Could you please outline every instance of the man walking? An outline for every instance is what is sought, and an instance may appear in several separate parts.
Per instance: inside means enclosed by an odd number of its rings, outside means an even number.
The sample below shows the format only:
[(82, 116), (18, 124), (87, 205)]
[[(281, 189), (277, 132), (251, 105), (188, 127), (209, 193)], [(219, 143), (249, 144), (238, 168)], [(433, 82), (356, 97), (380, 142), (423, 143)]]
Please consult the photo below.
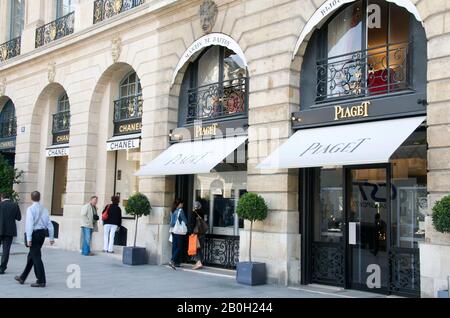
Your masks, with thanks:
[(16, 221), (21, 221), (21, 212), (18, 205), (14, 202), (10, 200), (9, 195), (5, 193), (0, 193), (0, 243), (3, 247), (0, 268), (0, 275), (4, 274), (7, 268), (9, 257), (11, 245), (15, 236), (17, 236), (17, 232)]
[(38, 191), (31, 192), (31, 199), (33, 203), (27, 210), (25, 227), (26, 233), (27, 245), (30, 249), (28, 255), (26, 267), (21, 275), (15, 277), (15, 280), (23, 285), (33, 267), (37, 279), (36, 283), (31, 284), (31, 287), (45, 287), (46, 285), (45, 269), (41, 257), (41, 249), (44, 243), (47, 232), (48, 231), (51, 246), (54, 244), (54, 228), (49, 216), (48, 210), (39, 203), (41, 195)]
[(86, 256), (90, 256), (95, 255), (91, 251), (91, 246), (92, 232), (96, 231), (98, 230), (97, 226), (97, 222), (99, 219), (97, 212), (97, 207), (96, 207), (98, 200), (98, 196), (92, 196), (90, 200), (87, 204), (82, 207), (81, 212), (81, 236), (82, 246), (81, 250), (82, 255)]

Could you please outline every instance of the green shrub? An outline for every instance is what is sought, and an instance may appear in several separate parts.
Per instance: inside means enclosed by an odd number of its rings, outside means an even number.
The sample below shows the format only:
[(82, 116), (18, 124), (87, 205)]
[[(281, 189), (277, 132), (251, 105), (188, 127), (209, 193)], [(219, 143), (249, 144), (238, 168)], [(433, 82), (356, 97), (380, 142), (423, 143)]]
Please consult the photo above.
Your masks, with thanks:
[(450, 233), (450, 196), (447, 196), (441, 199), (442, 200), (437, 201), (433, 208), (433, 212), (432, 216), (433, 224), (436, 230), (443, 233)]
[(13, 186), (15, 184), (19, 184), (21, 176), (22, 176), (23, 172), (16, 169), (0, 154), (0, 192), (6, 194), (14, 201), (18, 201), (19, 198), (17, 193), (14, 191)]
[(252, 237), (253, 221), (262, 221), (266, 219), (268, 214), (268, 207), (264, 199), (260, 196), (254, 193), (249, 192), (245, 194), (239, 199), (237, 207), (237, 212), (238, 216), (246, 220), (250, 220), (250, 229), (249, 252), (249, 260), (251, 263), (251, 253)]
[(129, 197), (127, 204), (125, 208), (127, 214), (134, 215), (135, 217), (135, 227), (134, 246), (136, 246), (137, 230), (138, 226), (138, 221), (139, 217), (149, 215), (152, 209), (149, 199), (143, 194), (138, 192)]

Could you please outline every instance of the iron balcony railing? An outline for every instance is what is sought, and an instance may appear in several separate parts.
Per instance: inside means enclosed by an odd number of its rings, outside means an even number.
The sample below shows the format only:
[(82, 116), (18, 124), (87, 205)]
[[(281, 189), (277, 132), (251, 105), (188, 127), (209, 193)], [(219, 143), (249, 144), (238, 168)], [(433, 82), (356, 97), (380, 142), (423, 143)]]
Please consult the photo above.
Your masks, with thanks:
[(330, 99), (386, 94), (407, 89), (409, 88), (411, 76), (410, 67), (410, 60), (411, 43), (404, 42), (387, 45), (337, 56), (318, 61), (316, 70), (318, 78), (317, 85), (316, 101), (326, 101)]
[(20, 55), (21, 43), (21, 36), (14, 38), (2, 44), (0, 44), (0, 62), (2, 62), (14, 57)]
[(53, 114), (53, 125), (52, 130), (53, 134), (68, 133), (70, 130), (70, 111), (64, 111)]
[(191, 122), (195, 120), (204, 120), (221, 118), (230, 116), (243, 115), (247, 115), (248, 103), (248, 78), (243, 77), (211, 84), (188, 90), (188, 105), (187, 122)]
[(17, 128), (16, 117), (12, 117), (14, 118), (10, 118), (1, 122), (0, 123), (0, 139), (2, 138), (6, 138), (15, 137), (17, 134)]
[(100, 22), (111, 17), (138, 6), (144, 3), (146, 0), (97, 0), (94, 2), (93, 23), (95, 24)]
[(142, 118), (143, 106), (142, 94), (138, 95), (125, 97), (118, 100), (114, 101), (114, 123), (120, 123), (137, 120)]
[(73, 33), (74, 31), (74, 12), (72, 12), (55, 20), (36, 29), (35, 47), (37, 48), (52, 42), (63, 37)]

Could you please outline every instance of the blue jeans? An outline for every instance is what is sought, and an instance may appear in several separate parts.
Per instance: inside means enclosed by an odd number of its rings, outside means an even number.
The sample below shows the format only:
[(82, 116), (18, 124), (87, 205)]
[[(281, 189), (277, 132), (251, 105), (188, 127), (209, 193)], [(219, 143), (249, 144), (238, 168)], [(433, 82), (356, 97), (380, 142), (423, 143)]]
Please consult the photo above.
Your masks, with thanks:
[(90, 246), (92, 233), (92, 229), (90, 228), (85, 227), (81, 227), (82, 235), (82, 255), (88, 256), (90, 253)]
[(180, 264), (181, 260), (181, 256), (183, 240), (184, 235), (182, 235), (172, 234), (172, 256), (171, 261), (176, 264)]

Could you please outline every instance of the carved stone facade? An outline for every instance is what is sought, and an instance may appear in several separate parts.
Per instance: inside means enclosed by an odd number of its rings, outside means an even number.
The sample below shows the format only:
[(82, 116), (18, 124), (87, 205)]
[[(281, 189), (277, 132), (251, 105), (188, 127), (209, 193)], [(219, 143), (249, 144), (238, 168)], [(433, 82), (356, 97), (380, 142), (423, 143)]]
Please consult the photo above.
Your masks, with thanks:
[(200, 21), (202, 28), (202, 29), (205, 34), (210, 33), (215, 25), (217, 19), (218, 13), (218, 7), (216, 3), (214, 1), (210, 0), (206, 0), (201, 4), (199, 12), (200, 20)]

